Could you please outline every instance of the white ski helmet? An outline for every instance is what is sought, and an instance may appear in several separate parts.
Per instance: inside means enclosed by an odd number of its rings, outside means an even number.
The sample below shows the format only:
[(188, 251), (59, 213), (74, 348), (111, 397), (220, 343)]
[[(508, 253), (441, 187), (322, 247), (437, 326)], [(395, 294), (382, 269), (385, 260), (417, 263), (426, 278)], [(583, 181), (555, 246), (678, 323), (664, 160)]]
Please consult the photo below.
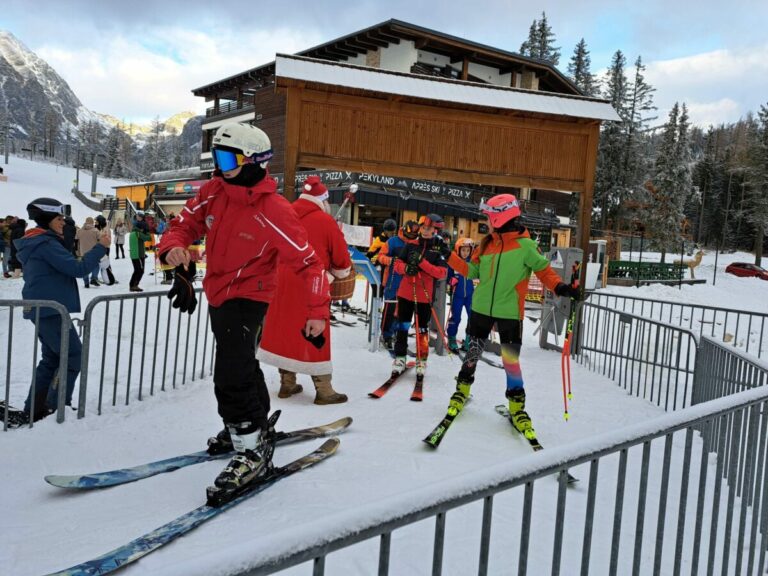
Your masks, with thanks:
[(256, 162), (262, 164), (263, 169), (266, 165), (267, 161), (272, 158), (273, 154), (269, 138), (265, 132), (258, 128), (249, 124), (237, 123), (227, 123), (218, 128), (213, 138), (212, 143), (213, 147), (219, 147), (233, 149), (241, 151), (243, 155), (249, 157), (253, 156)]

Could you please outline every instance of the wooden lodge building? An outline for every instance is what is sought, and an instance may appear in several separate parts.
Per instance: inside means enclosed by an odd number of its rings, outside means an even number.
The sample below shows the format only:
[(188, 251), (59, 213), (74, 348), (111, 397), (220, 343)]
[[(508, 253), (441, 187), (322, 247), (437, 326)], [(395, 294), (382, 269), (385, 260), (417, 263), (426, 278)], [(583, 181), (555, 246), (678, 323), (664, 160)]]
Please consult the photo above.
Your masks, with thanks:
[(331, 203), (339, 205), (352, 182), (360, 187), (346, 222), (377, 227), (390, 216), (400, 222), (431, 211), (443, 215), (450, 233), (478, 238), (488, 230), (477, 208), (481, 198), (502, 192), (514, 192), (522, 202), (527, 225), (540, 235), (545, 249), (553, 232), (556, 245), (569, 245), (574, 227), (568, 216), (571, 193), (581, 193), (580, 210), (588, 227), (600, 121), (619, 119), (608, 102), (582, 96), (574, 84), (551, 64), (392, 19), (292, 55), (275, 55), (277, 60), (192, 90), (211, 104), (203, 122), (201, 173), (212, 172), (211, 138), (219, 126), (232, 121), (253, 123), (269, 134), (275, 155), (269, 167), (288, 199), (296, 198), (296, 187), (310, 174), (320, 174), (331, 191)]

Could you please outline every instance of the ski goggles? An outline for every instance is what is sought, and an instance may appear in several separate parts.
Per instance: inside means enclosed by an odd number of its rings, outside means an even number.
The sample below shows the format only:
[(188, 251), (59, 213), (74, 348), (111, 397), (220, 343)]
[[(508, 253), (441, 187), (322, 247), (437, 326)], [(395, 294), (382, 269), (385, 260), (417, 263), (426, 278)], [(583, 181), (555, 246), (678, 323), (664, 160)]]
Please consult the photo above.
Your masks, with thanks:
[(230, 171), (246, 164), (254, 163), (253, 157), (245, 156), (244, 154), (225, 149), (217, 148), (213, 148), (212, 153), (213, 161), (216, 168), (224, 172)]
[(514, 201), (508, 202), (504, 204), (496, 206), (492, 206), (486, 203), (483, 198), (480, 203), (479, 210), (483, 212), (490, 213), (502, 213), (514, 208), (519, 208), (520, 206), (518, 201), (516, 198)]
[(71, 209), (71, 205), (58, 205), (60, 206), (53, 205), (41, 204), (33, 203), (32, 205), (41, 210), (45, 212), (51, 213), (63, 216), (67, 216), (70, 215)]

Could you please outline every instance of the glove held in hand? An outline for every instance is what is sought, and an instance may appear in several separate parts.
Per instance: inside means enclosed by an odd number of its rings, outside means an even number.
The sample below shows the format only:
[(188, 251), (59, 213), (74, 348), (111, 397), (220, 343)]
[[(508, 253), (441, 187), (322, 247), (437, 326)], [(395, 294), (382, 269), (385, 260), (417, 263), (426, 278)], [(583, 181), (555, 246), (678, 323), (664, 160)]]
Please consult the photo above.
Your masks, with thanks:
[(175, 267), (173, 285), (167, 295), (168, 298), (172, 300), (172, 306), (183, 312), (193, 313), (197, 305), (197, 300), (194, 289), (193, 282), (196, 275), (196, 268), (194, 262), (191, 262), (186, 271), (182, 265)]
[(575, 300), (581, 300), (581, 290), (577, 287), (566, 284), (561, 282), (555, 287), (554, 291), (557, 296), (562, 296), (571, 298)]

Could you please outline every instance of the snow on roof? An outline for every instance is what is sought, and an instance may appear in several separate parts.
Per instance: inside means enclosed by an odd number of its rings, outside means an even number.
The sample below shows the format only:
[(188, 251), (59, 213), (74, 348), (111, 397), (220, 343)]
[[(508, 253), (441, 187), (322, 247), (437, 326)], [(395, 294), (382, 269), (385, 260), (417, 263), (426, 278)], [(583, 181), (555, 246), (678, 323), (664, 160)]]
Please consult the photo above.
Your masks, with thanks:
[(488, 107), (518, 110), (531, 112), (597, 120), (620, 121), (620, 117), (607, 101), (597, 99), (513, 88), (426, 77), (310, 58), (279, 54), (276, 57), (276, 77), (334, 85), (406, 96)]

